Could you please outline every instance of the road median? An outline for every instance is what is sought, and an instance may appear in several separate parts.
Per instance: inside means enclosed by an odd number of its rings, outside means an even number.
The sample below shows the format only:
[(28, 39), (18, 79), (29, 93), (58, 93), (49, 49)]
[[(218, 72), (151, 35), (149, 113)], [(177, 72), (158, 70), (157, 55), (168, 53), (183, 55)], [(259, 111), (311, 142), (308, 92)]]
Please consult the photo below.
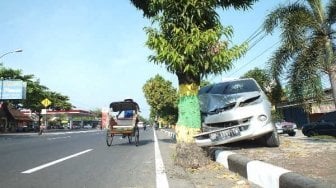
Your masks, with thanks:
[[(318, 180), (298, 173), (269, 163), (258, 160), (251, 159), (241, 154), (236, 153), (231, 151), (214, 148), (209, 151), (212, 159), (231, 171), (238, 174), (246, 179), (251, 182), (262, 187), (293, 188), (332, 188), (336, 188), (335, 184)], [(169, 135), (173, 140), (176, 136), (173, 130), (168, 130), (162, 129), (160, 130)]]

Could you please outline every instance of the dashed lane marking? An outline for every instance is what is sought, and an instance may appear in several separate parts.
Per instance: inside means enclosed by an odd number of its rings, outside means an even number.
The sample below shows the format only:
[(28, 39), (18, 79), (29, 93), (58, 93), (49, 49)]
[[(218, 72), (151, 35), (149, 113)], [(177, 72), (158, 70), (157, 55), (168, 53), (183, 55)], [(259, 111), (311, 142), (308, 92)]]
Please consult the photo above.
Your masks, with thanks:
[(83, 151), (66, 157), (50, 162), (39, 166), (22, 172), (20, 173), (26, 174), (30, 174), (32, 173), (48, 167), (64, 161), (78, 156), (84, 154), (93, 150), (94, 149), (90, 149)]
[(62, 139), (71, 138), (71, 136), (63, 136), (65, 137), (60, 137), (48, 138), (48, 140), (53, 140)]

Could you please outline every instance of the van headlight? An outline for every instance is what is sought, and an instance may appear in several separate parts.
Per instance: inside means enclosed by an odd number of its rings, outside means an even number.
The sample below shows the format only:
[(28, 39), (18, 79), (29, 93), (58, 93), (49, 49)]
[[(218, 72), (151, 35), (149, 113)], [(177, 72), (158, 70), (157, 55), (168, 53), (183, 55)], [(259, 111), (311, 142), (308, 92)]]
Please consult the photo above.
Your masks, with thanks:
[(212, 140), (216, 140), (217, 136), (217, 134), (215, 133), (211, 133), (210, 136), (211, 141)]
[(267, 120), (267, 116), (265, 115), (259, 115), (258, 118), (259, 121), (266, 121)]

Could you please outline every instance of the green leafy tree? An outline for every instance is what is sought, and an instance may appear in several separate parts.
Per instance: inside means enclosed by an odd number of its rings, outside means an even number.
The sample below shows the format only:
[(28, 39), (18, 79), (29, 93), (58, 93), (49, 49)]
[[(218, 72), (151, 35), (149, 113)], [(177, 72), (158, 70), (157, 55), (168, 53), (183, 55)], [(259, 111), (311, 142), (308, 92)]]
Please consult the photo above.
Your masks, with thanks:
[(51, 101), (53, 101), (50, 107), (48, 107), (54, 110), (70, 110), (72, 108), (72, 104), (67, 101), (69, 101), (69, 97), (63, 95), (57, 92), (47, 91), (46, 94), (47, 94), (47, 98)]
[(22, 100), (7, 100), (11, 103), (22, 108), (26, 108), (31, 110), (39, 115), (44, 106), (40, 103), (43, 99), (48, 98), (52, 103), (51, 109), (64, 109), (66, 110), (71, 109), (72, 106), (70, 102), (68, 97), (55, 92), (50, 91), (47, 87), (40, 84), (39, 80), (34, 80), (34, 75), (23, 75), (21, 70), (16, 70), (9, 68), (4, 67), (0, 67), (0, 77), (5, 80), (21, 80), (27, 83), (26, 95), (26, 99)]
[(233, 7), (237, 9), (249, 9), (255, 0), (218, 1), (208, 0), (207, 1), (193, 0), (184, 1), (178, 0), (131, 0), (134, 6), (143, 11), (144, 16), (150, 18), (153, 22), (153, 27), (148, 27), (145, 29), (148, 37), (146, 44), (155, 53), (149, 57), (150, 61), (156, 64), (161, 64), (165, 65), (168, 71), (177, 75), (179, 87), (178, 114), (178, 120), (176, 128), (177, 138), (177, 142), (182, 143), (189, 143), (193, 142), (193, 136), (200, 131), (201, 124), (200, 115), (199, 103), (197, 95), (201, 79), (211, 74), (219, 74), (230, 69), (234, 60), (242, 56), (247, 51), (247, 44), (237, 45), (233, 45), (229, 42), (233, 34), (233, 27), (223, 27), (216, 12), (220, 8), (224, 8)]
[(264, 28), (266, 32), (271, 33), (278, 27), (281, 33), (281, 44), (269, 61), (271, 68), (271, 76), (278, 79), (283, 74), (288, 75), (288, 84), (290, 87), (291, 96), (297, 101), (303, 101), (307, 98), (314, 98), (319, 102), (323, 96), (323, 90), (321, 82), (322, 75), (327, 74), (330, 80), (335, 104), (336, 104), (336, 75), (335, 52), (335, 41), (336, 33), (334, 25), (336, 18), (336, 0), (328, 1), (325, 9), (321, 0), (308, 0), (306, 1), (296, 1), (293, 3), (285, 5), (281, 5), (270, 13), (264, 22)]
[(95, 118), (101, 118), (102, 116), (102, 110), (98, 108), (95, 109), (91, 111), (91, 112)]
[(147, 119), (140, 115), (139, 117), (139, 121), (143, 122), (145, 125), (149, 124), (149, 123), (148, 119)]
[(159, 117), (172, 124), (176, 122), (177, 118), (177, 93), (176, 89), (172, 86), (172, 82), (165, 80), (162, 76), (158, 75), (154, 76), (156, 77), (150, 79), (144, 84), (143, 89), (144, 94), (148, 104), (150, 105), (151, 109), (152, 119)]

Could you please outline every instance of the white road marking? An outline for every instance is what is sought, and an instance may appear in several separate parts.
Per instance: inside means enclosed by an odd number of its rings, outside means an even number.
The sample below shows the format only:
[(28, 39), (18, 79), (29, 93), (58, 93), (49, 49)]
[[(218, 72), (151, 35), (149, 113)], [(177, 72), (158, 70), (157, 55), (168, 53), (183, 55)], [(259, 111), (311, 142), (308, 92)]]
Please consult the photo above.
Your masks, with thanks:
[(159, 147), (157, 138), (155, 130), (153, 128), (154, 136), (154, 140), (155, 158), (156, 176), (156, 188), (169, 188), (168, 180), (165, 172), (165, 168), (163, 162), (161, 154)]
[(57, 135), (72, 134), (87, 133), (97, 132), (99, 130), (89, 130), (85, 131), (72, 131), (58, 132), (48, 132), (42, 134)]
[(66, 136), (64, 137), (58, 137), (52, 138), (48, 138), (48, 140), (53, 140), (60, 139), (71, 138), (71, 136)]
[(41, 165), (37, 167), (21, 172), (21, 173), (25, 174), (29, 174), (40, 170), (42, 169), (56, 164), (62, 162), (71, 158), (73, 158), (88, 152), (92, 151), (94, 149), (90, 149), (83, 151), (66, 157), (50, 162), (43, 165)]

